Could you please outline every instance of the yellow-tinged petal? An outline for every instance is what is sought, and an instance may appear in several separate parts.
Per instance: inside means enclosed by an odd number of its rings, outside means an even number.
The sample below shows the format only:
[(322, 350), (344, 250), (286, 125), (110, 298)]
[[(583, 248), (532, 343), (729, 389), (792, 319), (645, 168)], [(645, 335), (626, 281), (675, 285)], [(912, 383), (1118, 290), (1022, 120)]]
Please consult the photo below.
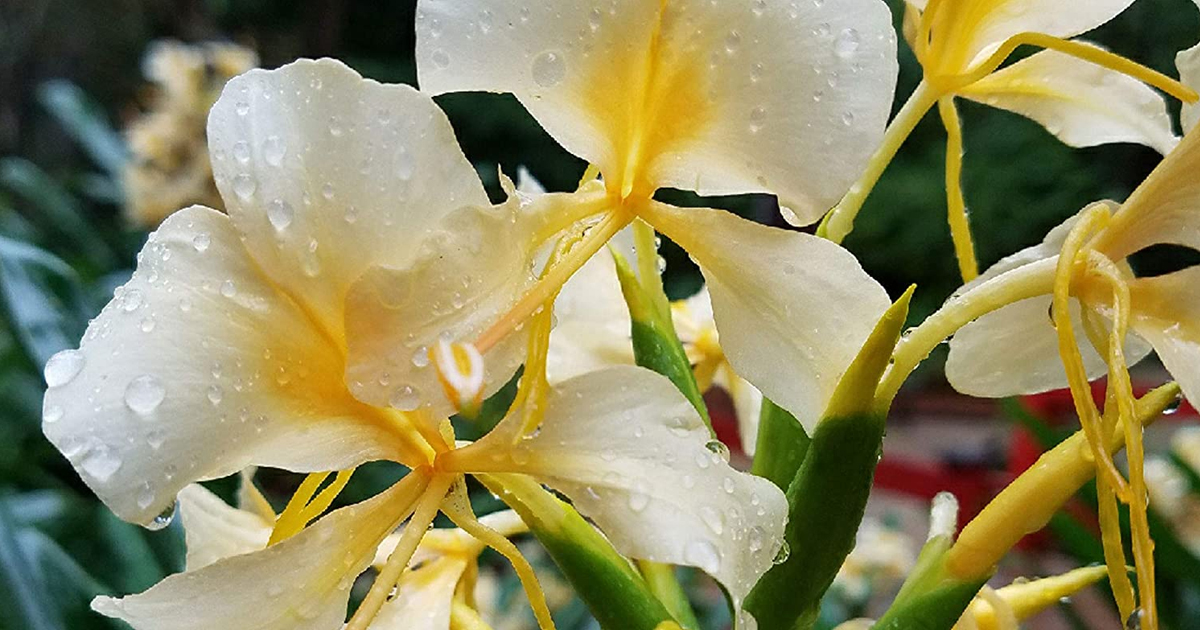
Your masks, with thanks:
[(398, 582), (396, 595), (384, 604), (370, 626), (370, 630), (448, 630), (455, 589), (468, 564), (468, 559), (450, 556), (430, 561), (416, 569), (407, 571)]
[(750, 456), (754, 455), (756, 448), (758, 426), (762, 408), (763, 396), (761, 392), (749, 382), (737, 375), (727, 363), (715, 373), (714, 383), (726, 391), (732, 400), (738, 423), (739, 437), (743, 452)]
[(363, 78), (340, 62), (326, 59), (318, 61), (301, 60), (272, 71), (254, 70), (231, 81), (210, 114), (208, 131), (214, 174), (229, 213), (255, 259), (265, 272), (333, 331), (341, 330), (343, 299), (350, 284), (373, 264), (400, 264), (410, 259), (426, 230), (451, 211), (465, 205), (488, 206), (488, 199), (477, 175), (459, 147), (447, 119), (429, 97), (405, 85), (385, 85)]
[(504, 3), (493, 0), (422, 0), (418, 6), (418, 71), (421, 88), (435, 94), (469, 90), (513, 93), (566, 149), (599, 166), (611, 188), (622, 196), (647, 195), (658, 187), (682, 188), (708, 194), (775, 192), (803, 224), (815, 221), (843, 194), (879, 142), (890, 107), (896, 78), (895, 38), (887, 5), (877, 0), (831, 0), (827, 2), (662, 0), (611, 0), (599, 3), (548, 1)]
[(118, 599), (98, 596), (91, 605), (99, 613), (125, 621), (136, 630), (200, 630), (250, 628), (257, 630), (336, 630), (344, 624), (351, 585), (356, 577), (370, 564), (376, 546), (411, 510), (411, 505), (425, 485), (427, 476), (413, 474), (387, 491), (367, 501), (331, 513), (300, 534), (264, 550), (220, 560), (201, 569), (171, 576), (143, 593)]
[(1130, 284), (1132, 304), (1132, 327), (1153, 345), (1160, 359), (1190, 401), (1200, 401), (1200, 267), (1192, 267), (1184, 270), (1157, 277), (1135, 279)]
[[(546, 378), (552, 384), (611, 365), (633, 365), (635, 361), (631, 338), (631, 323), (629, 311), (621, 291), (612, 252), (606, 247), (591, 258), (564, 286), (554, 304), (556, 324), (551, 333), (546, 366)], [(617, 239), (628, 240), (628, 232), (623, 232)]]
[(262, 550), (267, 546), (273, 525), (254, 513), (233, 507), (199, 484), (192, 484), (180, 491), (178, 509), (185, 533), (187, 550), (186, 567), (188, 571), (194, 571), (223, 559)]
[(620, 365), (571, 379), (553, 388), (546, 402), (545, 420), (537, 433), (513, 446), (509, 441), (484, 438), (473, 446), (447, 454), (447, 463), (472, 472), (523, 472), (569, 496), (581, 513), (595, 521), (620, 551), (634, 558), (699, 567), (725, 585), (736, 607), (770, 565), (781, 543), (787, 500), (774, 483), (730, 468), (724, 448), (714, 441), (696, 411), (668, 379), (642, 368)]
[(1200, 131), (1193, 129), (1130, 196), (1091, 245), (1113, 260), (1119, 260), (1154, 244), (1173, 244), (1200, 249), (1200, 177)]
[[(948, 0), (940, 3), (938, 13), (932, 23), (933, 36), (928, 57), (935, 74), (955, 74), (961, 72), (994, 50), (1006, 39), (1021, 32), (1035, 32), (1063, 38), (1069, 38), (1091, 30), (1111, 20), (1132, 4), (1134, 0)], [(924, 10), (926, 2), (914, 3)]]
[(1056, 51), (1041, 51), (960, 90), (957, 95), (1017, 113), (1037, 121), (1066, 144), (1077, 147), (1084, 147), (1116, 142), (1134, 142), (1153, 148), (1165, 155), (1178, 143), (1163, 97), (1145, 84), (1129, 76)]
[(43, 431), (74, 465), (86, 483), (122, 518), (146, 524), (174, 503), (177, 492), (194, 481), (233, 474), (251, 464), (305, 471), (345, 469), (375, 458), (414, 462), (415, 456), (391, 429), (389, 416), (352, 398), (343, 383), (343, 351), (316, 326), (310, 315), (275, 287), (250, 257), (228, 217), (199, 206), (173, 214), (149, 239), (133, 277), (90, 325), (79, 350), (66, 350), (47, 363)]
[(865, 273), (853, 255), (834, 243), (810, 235), (760, 225), (724, 211), (694, 208), (684, 210), (655, 203), (645, 217), (659, 230), (680, 245), (698, 262), (708, 285), (723, 352), (736, 372), (758, 387), (764, 395), (793, 414), (810, 433), (818, 422), (839, 380), (891, 302), (883, 288)]
[[(1193, 89), (1200, 89), (1200, 43), (1196, 46), (1179, 52), (1176, 57), (1176, 65), (1182, 83)], [(1193, 129), (1200, 120), (1200, 105), (1192, 103), (1183, 103), (1181, 111), (1181, 124), (1184, 134)]]

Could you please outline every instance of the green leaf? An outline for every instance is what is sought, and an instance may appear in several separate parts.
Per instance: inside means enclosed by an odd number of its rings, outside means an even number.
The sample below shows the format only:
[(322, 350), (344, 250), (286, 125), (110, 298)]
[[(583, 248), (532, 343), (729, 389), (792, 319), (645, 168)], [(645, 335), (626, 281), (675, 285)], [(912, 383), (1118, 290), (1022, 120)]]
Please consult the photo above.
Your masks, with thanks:
[(5, 506), (0, 505), (0, 608), (6, 623), (12, 623), (11, 627), (32, 630), (65, 630), (66, 626), (61, 617), (58, 603), (51, 594), (47, 580), (36, 561), (20, 543), (19, 531)]
[(20, 158), (11, 157), (0, 159), (0, 182), (26, 201), (30, 208), (22, 213), (47, 234), (56, 234), (64, 237), (77, 249), (81, 256), (98, 269), (107, 270), (116, 265), (116, 259), (112, 251), (99, 236), (99, 233), (86, 217), (78, 200), (47, 174), (31, 162)]
[(0, 310), (8, 321), (33, 364), (40, 367), (56, 352), (75, 346), (84, 331), (91, 309), (79, 278), (71, 267), (51, 254), (28, 244), (0, 237)]
[(945, 568), (946, 554), (953, 542), (949, 536), (941, 535), (929, 539), (921, 550), (916, 564), (902, 586), (891, 606), (873, 627), (877, 630), (950, 630), (991, 575), (969, 580), (957, 580), (947, 576)]
[[(885, 313), (840, 381), (823, 419), (819, 422), (793, 480), (786, 489), (790, 515), (784, 535), (790, 555), (766, 573), (746, 599), (746, 609), (753, 614), (763, 630), (811, 629), (818, 619), (821, 600), (855, 543), (855, 536), (862, 519), (882, 446), (887, 411), (876, 401), (875, 392), (904, 326), (912, 287)], [(791, 443), (766, 448), (768, 458), (772, 448), (795, 448)]]
[(756, 449), (751, 471), (755, 475), (769, 479), (782, 489), (786, 490), (800, 468), (809, 447), (811, 440), (797, 419), (791, 414), (768, 399), (763, 399), (758, 430)]
[(122, 138), (108, 122), (102, 108), (79, 87), (67, 80), (51, 80), (39, 86), (37, 92), (38, 100), (46, 109), (83, 148), (96, 163), (117, 179), (128, 159), (128, 150)]
[(589, 523), (571, 506), (557, 499), (533, 480), (520, 475), (474, 475), (519, 514), (591, 611), (602, 628), (609, 630), (655, 630), (662, 623), (675, 621), (665, 607), (651, 591), (642, 575)]
[(650, 282), (658, 285), (648, 287), (622, 256), (613, 251), (618, 277), (632, 320), (631, 333), (635, 359), (638, 365), (654, 371), (669, 378), (698, 411), (711, 432), (711, 421), (690, 362), (674, 328), (669, 312), (660, 307), (657, 293), (662, 293), (661, 281), (657, 275)]

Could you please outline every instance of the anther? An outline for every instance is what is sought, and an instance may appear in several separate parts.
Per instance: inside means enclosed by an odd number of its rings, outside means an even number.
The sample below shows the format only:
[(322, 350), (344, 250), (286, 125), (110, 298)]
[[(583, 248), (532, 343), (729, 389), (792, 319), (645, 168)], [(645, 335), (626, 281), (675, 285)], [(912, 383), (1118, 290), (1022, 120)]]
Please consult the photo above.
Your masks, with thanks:
[(440, 382), (448, 399), (460, 413), (470, 416), (477, 412), (482, 402), (484, 379), (484, 359), (474, 345), (440, 339), (429, 352)]

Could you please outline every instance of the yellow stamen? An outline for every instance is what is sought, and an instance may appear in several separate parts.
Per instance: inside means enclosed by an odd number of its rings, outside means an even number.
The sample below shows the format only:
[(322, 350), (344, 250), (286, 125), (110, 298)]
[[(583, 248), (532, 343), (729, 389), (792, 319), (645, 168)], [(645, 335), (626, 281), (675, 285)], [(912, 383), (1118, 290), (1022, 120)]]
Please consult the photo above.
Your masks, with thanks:
[(485, 353), (523, 324), (536, 310), (540, 308), (558, 292), (568, 279), (617, 233), (632, 221), (633, 215), (624, 208), (617, 208), (608, 212), (583, 240), (556, 264), (549, 268), (542, 277), (509, 311), (482, 334), (473, 344), (479, 352)]
[(921, 17), (917, 34), (914, 45), (914, 53), (921, 64), (924, 65), (929, 43), (932, 25), (940, 7), (942, 0), (929, 0)]
[(1057, 265), (1051, 314), (1058, 336), (1059, 353), (1062, 360), (1077, 413), (1096, 462), (1098, 476), (1104, 476), (1116, 494), (1123, 499), (1128, 495), (1127, 485), (1113, 462), (1104, 445), (1100, 416), (1093, 399), (1089, 382), (1074, 332), (1071, 316), (1071, 285), (1076, 265), (1076, 259), (1094, 228), (1109, 218), (1110, 212), (1106, 204), (1094, 204), (1083, 211), (1082, 215), (1065, 240)]
[(1156, 88), (1186, 103), (1195, 103), (1200, 97), (1194, 90), (1167, 76), (1126, 58), (1094, 46), (1041, 33), (1025, 32), (1014, 35), (1003, 42), (997, 50), (973, 69), (963, 74), (932, 78), (948, 93), (976, 82), (994, 71), (1020, 46), (1028, 45), (1057, 51), (1131, 77)]
[(450, 626), (451, 630), (492, 630), (491, 626), (484, 621), (477, 611), (464, 602), (457, 600), (453, 600), (451, 611)]
[(554, 630), (555, 626), (545, 599), (545, 595), (531, 566), (514, 544), (504, 536), (483, 524), (475, 517), (463, 483), (456, 483), (453, 489), (453, 496), (443, 508), (443, 512), (460, 528), (503, 555), (511, 563), (523, 586), (541, 630)]
[(962, 190), (962, 173), (964, 146), (960, 119), (952, 97), (943, 97), (938, 103), (940, 115), (947, 133), (946, 163), (945, 182), (947, 193), (948, 220), (961, 276), (964, 284), (978, 277), (978, 266), (966, 208)]
[[(436, 516), (447, 492), (454, 480), (452, 475), (438, 475), (432, 477), (417, 502), (411, 518), (406, 526), (396, 547), (383, 568), (379, 573), (366, 596), (343, 630), (365, 630), (375, 618), (390, 593), (395, 587), (424, 535)], [(409, 473), (428, 475), (428, 470), (423, 468)]]
[(1089, 253), (1090, 272), (1105, 280), (1112, 292), (1114, 319), (1107, 350), (1109, 378), (1108, 386), (1117, 405), (1117, 416), (1125, 433), (1129, 468), (1129, 497), (1131, 538), (1137, 576), (1139, 597), (1142, 612), (1141, 627), (1147, 630), (1155, 630), (1157, 625), (1156, 598), (1154, 576), (1153, 542), (1149, 532), (1147, 499), (1148, 495), (1144, 475), (1143, 427), (1136, 421), (1135, 400), (1124, 354), (1124, 341), (1128, 331), (1131, 303), (1128, 285), (1117, 266), (1103, 255), (1093, 251)]
[(298, 533), (304, 527), (300, 522), (300, 518), (304, 510), (320, 486), (331, 473), (327, 472), (316, 472), (308, 475), (300, 485), (279, 517), (276, 522), (268, 542), (268, 546), (276, 544)]
[(578, 184), (578, 189), (582, 189), (587, 184), (597, 179), (601, 173), (598, 165), (590, 163), (589, 164), (581, 178)]
[(346, 470), (338, 471), (334, 480), (325, 488), (302, 510), (298, 519), (301, 529), (328, 509), (336, 498), (348, 483), (355, 470), (351, 468)]

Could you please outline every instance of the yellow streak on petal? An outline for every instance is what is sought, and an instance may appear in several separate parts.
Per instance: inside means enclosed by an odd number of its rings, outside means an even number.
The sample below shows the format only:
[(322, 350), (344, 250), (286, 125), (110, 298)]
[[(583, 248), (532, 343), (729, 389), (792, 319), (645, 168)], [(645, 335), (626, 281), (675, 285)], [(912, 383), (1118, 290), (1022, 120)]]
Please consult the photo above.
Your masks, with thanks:
[(964, 148), (962, 131), (958, 113), (952, 97), (943, 97), (938, 103), (940, 115), (947, 133), (945, 182), (947, 193), (948, 220), (962, 281), (967, 284), (978, 276), (978, 265), (962, 188), (962, 173)]

